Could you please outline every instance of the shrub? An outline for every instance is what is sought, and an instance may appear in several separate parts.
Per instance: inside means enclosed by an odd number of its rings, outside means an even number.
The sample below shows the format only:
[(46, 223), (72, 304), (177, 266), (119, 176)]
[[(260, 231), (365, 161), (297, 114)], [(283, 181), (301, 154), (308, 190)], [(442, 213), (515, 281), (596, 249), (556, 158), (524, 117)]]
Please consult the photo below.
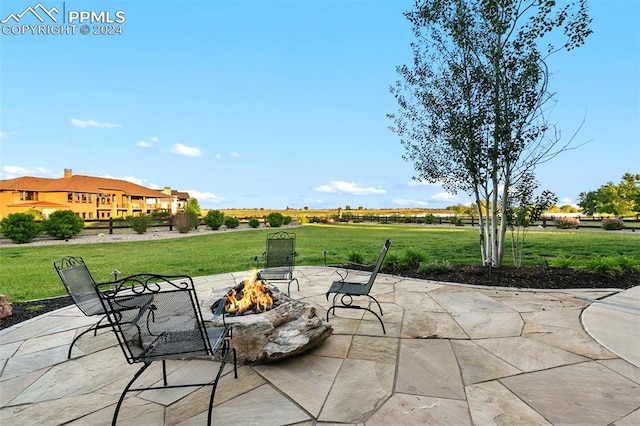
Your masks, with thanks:
[(42, 227), (40, 223), (36, 222), (34, 216), (28, 213), (15, 213), (9, 215), (0, 221), (0, 228), (3, 236), (11, 240), (15, 243), (21, 244), (30, 242), (42, 232)]
[(305, 216), (302, 215), (297, 217), (297, 223), (300, 225), (309, 223), (309, 219)]
[(150, 216), (144, 215), (138, 216), (127, 216), (126, 220), (128, 224), (136, 233), (140, 234), (144, 234), (147, 230), (148, 227), (152, 224), (153, 220)]
[(558, 228), (565, 229), (578, 228), (580, 223), (580, 222), (579, 218), (573, 217), (556, 217), (554, 220), (554, 226)]
[(224, 221), (224, 224), (226, 227), (231, 229), (236, 228), (240, 225), (240, 221), (237, 218), (229, 216), (230, 217), (226, 217)]
[(559, 268), (570, 268), (574, 266), (575, 262), (573, 257), (571, 256), (567, 257), (565, 256), (561, 256), (563, 257), (556, 258), (554, 259), (550, 262), (551, 266)]
[(351, 249), (347, 254), (347, 258), (348, 262), (360, 264), (364, 264), (364, 257), (363, 253), (357, 250), (353, 249)]
[(402, 258), (402, 262), (404, 267), (410, 269), (417, 269), (420, 265), (420, 264), (426, 260), (426, 255), (421, 251), (413, 248), (409, 248), (404, 250)]
[(193, 227), (193, 219), (192, 214), (185, 212), (179, 212), (174, 217), (173, 223), (177, 230), (181, 233), (188, 233)]
[(271, 227), (279, 227), (283, 225), (284, 221), (284, 217), (281, 213), (277, 212), (272, 212), (266, 217), (267, 221)]
[(463, 224), (462, 219), (458, 216), (451, 216), (450, 221), (450, 223), (456, 226), (463, 226)]
[(588, 261), (580, 268), (587, 271), (604, 275), (612, 276), (622, 272), (620, 265), (613, 258), (609, 257), (598, 256)]
[(401, 270), (402, 263), (400, 257), (396, 253), (388, 252), (385, 258), (382, 269), (393, 272), (396, 272)]
[(218, 230), (224, 223), (224, 213), (218, 210), (210, 210), (207, 214), (204, 219), (205, 224), (209, 227), (214, 230)]
[(624, 228), (625, 226), (623, 220), (618, 218), (606, 218), (602, 220), (602, 222), (601, 227), (606, 230), (620, 230)]
[(64, 239), (66, 240), (79, 234), (84, 229), (84, 221), (75, 215), (73, 211), (69, 210), (60, 210), (52, 213), (43, 223), (43, 227), (48, 234), (54, 238), (59, 239)]
[(260, 222), (259, 220), (255, 218), (251, 218), (248, 223), (250, 227), (254, 228), (258, 228), (260, 226)]
[(291, 224), (292, 220), (292, 217), (290, 216), (284, 216), (283, 221), (283, 225), (287, 225)]
[(423, 220), (425, 224), (435, 224), (437, 219), (433, 214), (428, 214), (430, 215), (425, 216)]
[(418, 269), (418, 273), (444, 273), (449, 271), (452, 269), (449, 261), (445, 260), (437, 261), (439, 260), (433, 260), (433, 261), (421, 263)]

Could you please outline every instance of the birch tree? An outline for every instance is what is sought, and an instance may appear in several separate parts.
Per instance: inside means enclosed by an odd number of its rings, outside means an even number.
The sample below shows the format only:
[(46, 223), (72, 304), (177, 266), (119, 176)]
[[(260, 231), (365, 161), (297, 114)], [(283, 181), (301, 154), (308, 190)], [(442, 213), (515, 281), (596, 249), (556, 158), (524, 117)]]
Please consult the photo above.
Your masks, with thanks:
[(569, 142), (562, 144), (559, 131), (547, 121), (549, 110), (554, 98), (548, 87), (549, 75), (546, 60), (550, 55), (580, 47), (590, 33), (586, 0), (557, 6), (554, 0), (417, 0), (414, 10), (404, 13), (412, 25), (415, 40), (412, 44), (413, 63), (397, 67), (400, 79), (390, 88), (398, 103), (398, 113), (388, 115), (392, 122), (391, 130), (396, 133), (405, 149), (404, 159), (413, 163), (415, 171), (414, 179), (441, 184), (449, 193), (465, 192), (474, 198), (480, 225), (479, 240), (483, 264), (497, 267), (502, 266), (509, 201), (518, 198), (517, 189), (527, 187), (527, 179), (533, 183), (535, 167), (571, 147)]

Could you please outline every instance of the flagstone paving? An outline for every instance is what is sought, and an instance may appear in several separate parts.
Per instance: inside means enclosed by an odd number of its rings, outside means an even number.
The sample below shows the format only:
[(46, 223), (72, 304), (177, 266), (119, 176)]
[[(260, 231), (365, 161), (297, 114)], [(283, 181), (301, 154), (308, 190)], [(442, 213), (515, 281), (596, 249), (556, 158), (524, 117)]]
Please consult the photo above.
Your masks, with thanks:
[[(381, 425), (625, 425), (640, 425), (640, 286), (623, 292), (616, 290), (529, 291), (520, 289), (486, 288), (404, 278), (380, 274), (372, 290), (382, 305), (386, 335), (376, 317), (365, 311), (338, 310), (330, 319), (334, 334), (320, 346), (304, 354), (268, 364), (240, 367), (235, 380), (229, 366), (218, 385), (213, 411), (215, 425), (328, 425), (332, 424)], [(70, 361), (66, 359), (68, 347), (74, 336), (96, 321), (83, 316), (76, 307), (68, 307), (0, 331), (0, 424), (77, 425), (109, 425), (118, 397), (139, 366), (127, 364), (113, 336), (105, 329), (95, 337), (89, 333), (76, 342)], [(130, 393), (120, 413), (119, 424), (156, 425), (205, 425), (210, 388), (181, 388)], [(334, 267), (301, 267), (296, 269), (301, 291), (292, 290), (292, 297), (313, 304), (322, 318), (329, 306), (324, 294), (336, 276)], [(208, 360), (169, 361), (169, 381), (201, 380), (213, 377), (219, 364)], [(195, 278), (201, 301), (207, 299), (213, 289), (229, 288), (235, 282), (231, 273)], [(140, 379), (142, 385), (155, 384), (161, 377), (160, 366), (153, 365)]]

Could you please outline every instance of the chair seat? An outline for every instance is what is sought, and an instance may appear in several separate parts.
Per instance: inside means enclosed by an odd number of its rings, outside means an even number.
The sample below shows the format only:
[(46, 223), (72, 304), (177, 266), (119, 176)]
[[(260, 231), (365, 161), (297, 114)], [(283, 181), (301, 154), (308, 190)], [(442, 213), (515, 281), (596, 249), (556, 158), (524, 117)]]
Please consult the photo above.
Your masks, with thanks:
[(260, 271), (259, 274), (261, 279), (270, 280), (285, 280), (289, 279), (293, 275), (288, 267), (277, 267), (275, 268), (271, 268), (267, 270)]
[(354, 295), (366, 295), (369, 290), (368, 286), (364, 283), (348, 282), (337, 281), (333, 282), (328, 292), (329, 293), (349, 294)]

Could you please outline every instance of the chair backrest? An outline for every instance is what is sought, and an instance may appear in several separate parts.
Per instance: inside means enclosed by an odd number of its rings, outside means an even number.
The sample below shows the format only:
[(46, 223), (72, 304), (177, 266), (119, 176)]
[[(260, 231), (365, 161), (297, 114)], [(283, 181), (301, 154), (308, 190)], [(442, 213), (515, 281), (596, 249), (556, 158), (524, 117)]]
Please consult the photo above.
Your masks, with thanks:
[(67, 292), (73, 301), (82, 312), (88, 316), (96, 315), (105, 313), (104, 309), (96, 290), (96, 283), (89, 271), (82, 257), (66, 256), (54, 263), (54, 266)]
[(267, 235), (265, 256), (265, 269), (278, 268), (288, 268), (292, 270), (295, 264), (295, 250), (296, 234), (282, 231), (281, 232), (273, 233)]
[(212, 354), (211, 344), (207, 336), (192, 278), (188, 276), (164, 276), (153, 274), (136, 274), (104, 285), (98, 284), (100, 296), (108, 312), (108, 317), (126, 358), (129, 363), (144, 362), (167, 359), (181, 359)]
[(367, 294), (372, 286), (380, 269), (388, 251), (392, 241), (388, 238), (383, 245), (382, 249), (379, 255), (376, 263), (373, 269), (368, 281), (366, 285), (367, 287)]

